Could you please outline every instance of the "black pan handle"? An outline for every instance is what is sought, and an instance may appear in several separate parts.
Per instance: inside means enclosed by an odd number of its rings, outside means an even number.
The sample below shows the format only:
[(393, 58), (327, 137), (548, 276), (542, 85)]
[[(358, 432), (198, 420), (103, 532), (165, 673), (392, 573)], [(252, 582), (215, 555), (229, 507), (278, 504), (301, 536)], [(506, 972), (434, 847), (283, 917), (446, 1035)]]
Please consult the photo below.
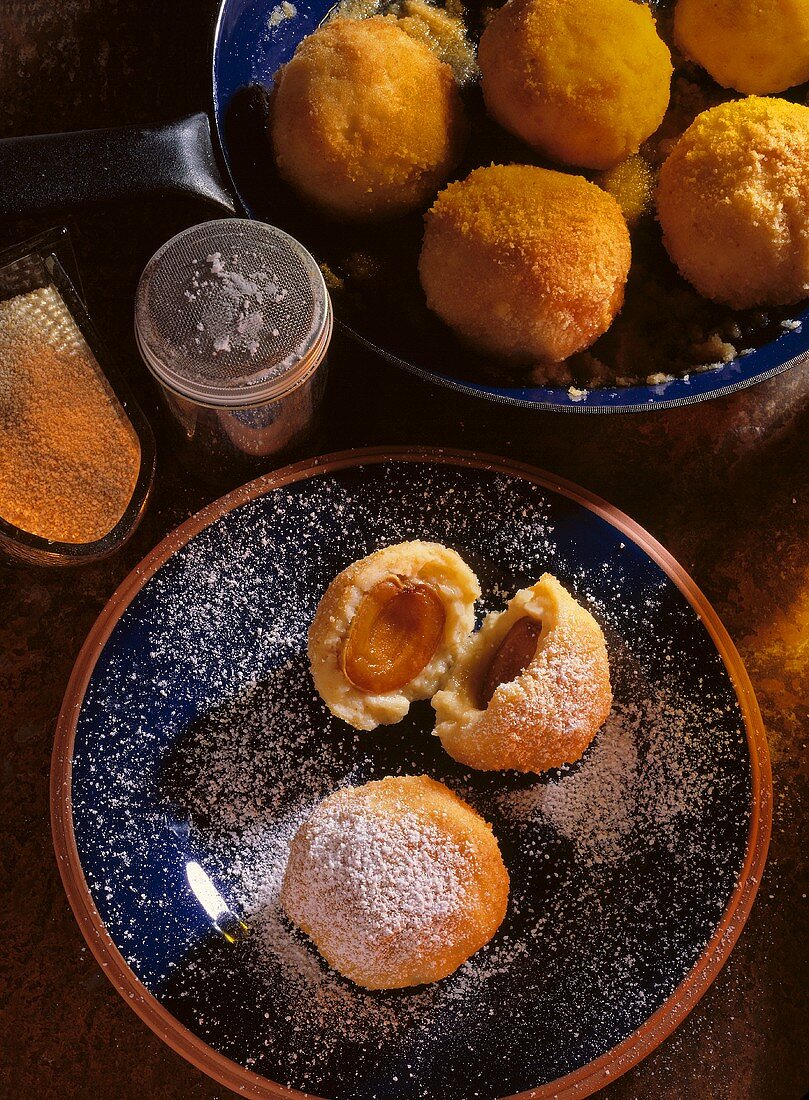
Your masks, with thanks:
[(13, 217), (49, 210), (60, 210), (103, 202), (175, 194), (194, 195), (233, 214), (237, 206), (223, 179), (215, 158), (208, 115), (199, 113), (153, 128), (124, 127), (6, 139), (0, 140), (0, 216)]

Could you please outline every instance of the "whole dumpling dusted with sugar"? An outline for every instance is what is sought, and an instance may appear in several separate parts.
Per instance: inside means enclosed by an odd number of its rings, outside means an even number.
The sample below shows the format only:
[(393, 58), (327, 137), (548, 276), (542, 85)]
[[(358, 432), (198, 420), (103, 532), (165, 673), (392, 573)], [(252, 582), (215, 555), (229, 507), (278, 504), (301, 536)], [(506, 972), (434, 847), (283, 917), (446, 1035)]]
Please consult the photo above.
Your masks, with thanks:
[(590, 346), (609, 327), (622, 305), (631, 259), (631, 244), (626, 224), (615, 198), (583, 178), (533, 166), (509, 165), (480, 168), (444, 189), (426, 216), (419, 271), (428, 306), (463, 339), (488, 354), (528, 364), (556, 363)]
[(277, 165), (282, 176), (306, 198), (334, 217), (359, 220), (399, 216), (426, 203), (448, 177), (460, 156), (468, 127), (453, 71), (423, 43), (411, 37), (392, 20), (376, 17), (360, 20), (334, 19), (303, 40), (291, 61), (277, 75), (271, 107), (270, 128)]
[(330, 584), (320, 602), (309, 633), (308, 652), (315, 686), (333, 714), (358, 729), (370, 730), (381, 724), (396, 723), (406, 714), (412, 701), (431, 697), (449, 670), (462, 644), (474, 626), (474, 605), (481, 592), (476, 576), (456, 552), (437, 543), (414, 541), (388, 546), (347, 567)]
[(400, 988), (436, 981), (448, 975), (491, 939), (506, 914), (510, 880), (490, 825), (444, 785), (425, 776), (388, 778), (335, 792), (318, 806), (293, 838), (281, 893), (281, 905), (290, 919), (309, 935), (326, 961), (345, 977), (368, 989)]
[(532, 586), (518, 591), (504, 612), (489, 614), (479, 632), (468, 641), (443, 689), (431, 701), (436, 713), (436, 732), (447, 752), (462, 764), (482, 770), (513, 770), (539, 773), (579, 760), (608, 716), (612, 702), (608, 656), (602, 630), (593, 617), (548, 573)]

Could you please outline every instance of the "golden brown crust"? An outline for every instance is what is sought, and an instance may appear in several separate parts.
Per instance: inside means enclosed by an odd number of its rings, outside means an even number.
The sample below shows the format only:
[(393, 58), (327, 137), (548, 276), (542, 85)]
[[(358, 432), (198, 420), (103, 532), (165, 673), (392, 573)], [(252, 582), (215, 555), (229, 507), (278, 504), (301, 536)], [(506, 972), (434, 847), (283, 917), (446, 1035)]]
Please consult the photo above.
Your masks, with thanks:
[(720, 105), (700, 114), (681, 138), (661, 169), (656, 202), (666, 248), (683, 275), (704, 295), (737, 308), (794, 303), (809, 295), (809, 108), (783, 100), (753, 97)]
[[(399, 988), (439, 980), (452, 972), (491, 939), (505, 917), (510, 881), (492, 829), (473, 809), (442, 784), (426, 776), (391, 778), (337, 791), (318, 806), (293, 839), (280, 901), (290, 919), (309, 935), (329, 965), (358, 984), (371, 989)], [(352, 846), (347, 857), (345, 842)]]
[(527, 143), (562, 162), (583, 167), (606, 169), (639, 150), (639, 145), (659, 127), (668, 105), (672, 68), (669, 50), (656, 33), (654, 19), (645, 4), (622, 0), (510, 0), (495, 15), (482, 35), (478, 57), (487, 109), (496, 120)]
[[(313, 678), (318, 691), (333, 713), (356, 728), (370, 730), (381, 724), (396, 723), (406, 714), (412, 701), (431, 697), (443, 679), (462, 643), (474, 627), (474, 603), (481, 593), (477, 578), (456, 552), (439, 544), (417, 540), (386, 547), (350, 565), (333, 580), (321, 599), (309, 632), (308, 651)], [(442, 641), (421, 673), (401, 689), (377, 694), (361, 691), (348, 681), (341, 666), (341, 652), (354, 615), (364, 594), (392, 575), (429, 583), (442, 599), (446, 613)]]
[(428, 306), (465, 339), (493, 355), (537, 362), (558, 362), (588, 346), (607, 329), (620, 308), (632, 254), (628, 231), (615, 199), (585, 179), (536, 167), (511, 165), (476, 169), (462, 182), (451, 183), (440, 195), (427, 215), (419, 271)]
[(460, 154), (467, 131), (464, 112), (452, 71), (426, 47), (386, 18), (379, 17), (362, 20), (332, 20), (302, 42), (291, 61), (277, 74), (269, 124), (279, 172), (304, 196), (336, 217), (363, 219), (398, 215), (425, 203), (449, 175)]
[(675, 10), (674, 30), (676, 43), (685, 56), (703, 66), (720, 85), (748, 94), (764, 95), (783, 91), (809, 80), (809, 4), (804, 0), (678, 0)]
[[(514, 770), (539, 773), (580, 759), (609, 713), (612, 701), (608, 658), (603, 633), (594, 618), (551, 576), (545, 573), (536, 584), (515, 594), (504, 613), (490, 615), (461, 653), (444, 688), (432, 699), (436, 715), (436, 732), (448, 753), (463, 764), (483, 770)], [(479, 684), (489, 661), (513, 624), (526, 615), (542, 622), (542, 631), (534, 659), (515, 680), (499, 686), (486, 709), (479, 708)]]

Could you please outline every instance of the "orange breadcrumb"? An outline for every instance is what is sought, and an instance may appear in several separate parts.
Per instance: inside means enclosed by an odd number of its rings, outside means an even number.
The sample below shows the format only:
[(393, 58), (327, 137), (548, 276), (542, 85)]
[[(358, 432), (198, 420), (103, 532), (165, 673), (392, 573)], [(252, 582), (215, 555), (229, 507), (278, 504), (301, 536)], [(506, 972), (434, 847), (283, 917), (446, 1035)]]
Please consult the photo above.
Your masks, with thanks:
[(668, 253), (684, 275), (701, 294), (739, 309), (796, 302), (809, 295), (809, 108), (783, 100), (753, 97), (720, 105), (700, 114), (681, 138), (661, 169), (657, 198), (658, 213)]
[(466, 180), (453, 183), (440, 193), (428, 215), (419, 268), (428, 306), (464, 338), (493, 355), (532, 361), (559, 361), (587, 347), (608, 328), (621, 305), (631, 257), (628, 230), (615, 199), (583, 178), (530, 166), (493, 166), (474, 170)]
[(136, 434), (106, 382), (100, 377), (94, 358), (56, 290), (46, 287), (0, 302), (0, 515), (14, 526), (47, 539), (76, 544), (94, 541), (108, 533), (122, 516), (131, 498), (139, 471), (140, 447)]
[(599, 185), (616, 199), (628, 225), (633, 228), (647, 212), (653, 208), (654, 184), (654, 173), (649, 163), (640, 154), (630, 157), (603, 173), (598, 181)]
[(436, 7), (427, 0), (403, 0), (397, 16), (398, 26), (412, 37), (422, 42), (443, 61), (450, 65), (457, 81), (462, 86), (477, 78), (478, 74), (475, 49), (469, 39), (462, 12), (453, 15), (446, 7)]

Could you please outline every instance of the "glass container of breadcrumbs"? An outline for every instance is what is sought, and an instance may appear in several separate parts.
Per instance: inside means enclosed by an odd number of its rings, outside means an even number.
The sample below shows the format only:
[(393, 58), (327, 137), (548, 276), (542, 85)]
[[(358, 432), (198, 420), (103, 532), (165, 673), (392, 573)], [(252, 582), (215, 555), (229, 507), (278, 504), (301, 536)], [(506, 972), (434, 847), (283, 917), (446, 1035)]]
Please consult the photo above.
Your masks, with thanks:
[(322, 274), (312, 256), (298, 241), (273, 226), (244, 218), (218, 219), (189, 228), (170, 240), (151, 258), (141, 277), (136, 295), (135, 330), (139, 349), (171, 414), (181, 458), (197, 474), (216, 482), (256, 475), (301, 450), (315, 430), (325, 388), (328, 350), (332, 331), (332, 307)]
[(50, 250), (53, 239), (45, 235), (0, 255), (0, 548), (11, 557), (31, 564), (74, 565), (103, 558), (116, 551), (132, 535), (146, 508), (155, 475), (155, 441), (150, 427), (122, 377), (112, 364), (76, 290), (55, 252)]

